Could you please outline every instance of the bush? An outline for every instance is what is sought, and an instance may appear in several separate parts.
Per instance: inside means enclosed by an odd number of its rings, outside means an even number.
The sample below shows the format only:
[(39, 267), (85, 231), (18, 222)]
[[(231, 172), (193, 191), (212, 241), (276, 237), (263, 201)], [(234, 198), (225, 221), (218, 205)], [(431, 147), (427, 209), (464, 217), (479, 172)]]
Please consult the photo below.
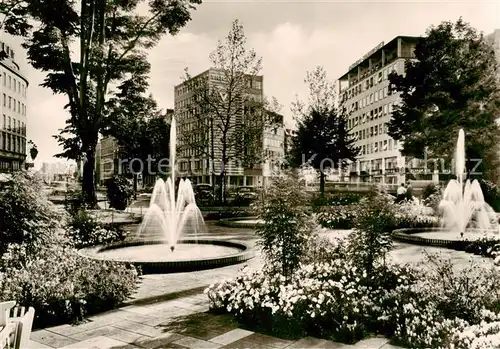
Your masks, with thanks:
[(309, 237), (312, 233), (312, 223), (309, 217), (303, 210), (307, 203), (307, 199), (301, 187), (296, 179), (291, 176), (279, 177), (274, 180), (264, 196), (258, 203), (256, 208), (260, 219), (264, 221), (263, 226), (256, 231), (259, 238), (258, 244), (261, 246), (267, 261), (271, 267), (280, 270), (285, 277), (291, 274), (298, 265), (301, 258), (304, 252), (306, 243)]
[(500, 212), (500, 191), (497, 185), (492, 182), (482, 179), (479, 180), (479, 181), (483, 194), (485, 202), (489, 204), (495, 211), (496, 212)]
[(81, 209), (68, 218), (66, 229), (68, 235), (76, 248), (83, 248), (85, 247), (111, 243), (125, 240), (126, 234), (120, 227), (114, 227), (110, 228), (105, 226), (89, 214), (88, 211)]
[(349, 205), (341, 205), (327, 206), (321, 207), (319, 211), (316, 216), (317, 222), (322, 226), (326, 228), (333, 229), (349, 229), (353, 228), (357, 213), (359, 212), (360, 206), (359, 204), (353, 204)]
[(348, 205), (357, 204), (362, 199), (366, 196), (366, 193), (358, 193), (346, 192), (340, 193), (328, 193), (323, 197), (320, 196), (313, 199), (312, 202), (313, 207), (330, 206)]
[(45, 198), (40, 195), (41, 191), (41, 186), (35, 179), (22, 172), (14, 173), (12, 181), (7, 184), (0, 193), (0, 254), (4, 252), (8, 245), (13, 243), (18, 244), (26, 244), (28, 247), (36, 243), (41, 243), (49, 238), (50, 234), (58, 227), (59, 218), (54, 205)]
[(431, 208), (419, 203), (418, 201), (404, 201), (393, 206), (394, 224), (393, 229), (412, 228), (426, 228), (438, 225), (439, 221), (438, 217), (434, 216), (434, 210)]
[(440, 192), (441, 189), (440, 188), (439, 184), (434, 183), (430, 183), (423, 188), (421, 195), (421, 199), (425, 201), (427, 199), (431, 196), (435, 194)]
[(116, 263), (92, 260), (78, 255), (76, 250), (61, 241), (41, 247), (36, 254), (31, 254), (25, 250), (23, 246), (12, 246), (2, 258), (3, 269), (0, 273), (0, 298), (13, 300), (24, 306), (33, 306), (36, 310), (35, 326), (49, 326), (57, 324), (82, 320), (83, 316), (107, 310), (117, 306), (129, 297), (136, 288), (138, 278), (138, 274), (134, 267)]
[(129, 201), (133, 194), (133, 189), (131, 184), (125, 176), (121, 175), (117, 175), (110, 179), (106, 182), (107, 192), (107, 197), (111, 208), (114, 208), (120, 210), (125, 210)]

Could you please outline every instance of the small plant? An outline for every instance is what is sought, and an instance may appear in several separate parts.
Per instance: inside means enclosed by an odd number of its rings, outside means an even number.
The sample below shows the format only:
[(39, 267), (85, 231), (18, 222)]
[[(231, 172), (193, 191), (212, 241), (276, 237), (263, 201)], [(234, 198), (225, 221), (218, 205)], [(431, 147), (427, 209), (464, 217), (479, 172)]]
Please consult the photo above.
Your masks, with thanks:
[(305, 208), (307, 204), (307, 199), (301, 187), (298, 183), (297, 179), (290, 175), (279, 177), (275, 179), (257, 206), (259, 218), (263, 220), (264, 224), (257, 232), (259, 239), (259, 243), (262, 248), (269, 265), (279, 269), (285, 277), (289, 277), (297, 267), (306, 247), (306, 243), (312, 232), (312, 223), (310, 218), (305, 212)]
[(125, 210), (129, 201), (133, 194), (133, 189), (131, 184), (125, 176), (121, 175), (117, 175), (107, 181), (106, 185), (107, 189), (107, 196), (109, 201), (110, 207), (120, 210)]

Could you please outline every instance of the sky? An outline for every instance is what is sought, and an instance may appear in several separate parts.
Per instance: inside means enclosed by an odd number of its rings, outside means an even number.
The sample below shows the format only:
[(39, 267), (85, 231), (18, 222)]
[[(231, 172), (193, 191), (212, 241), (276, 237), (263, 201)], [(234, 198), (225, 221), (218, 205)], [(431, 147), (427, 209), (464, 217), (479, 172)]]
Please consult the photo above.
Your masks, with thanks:
[[(500, 1), (400, 1), (342, 1), (206, 1), (192, 13), (192, 20), (175, 36), (165, 36), (148, 54), (152, 69), (150, 76), (150, 91), (162, 109), (173, 108), (174, 102), (173, 87), (181, 82), (186, 66), (194, 76), (210, 67), (208, 56), (215, 48), (217, 41), (224, 38), (230, 29), (232, 21), (238, 18), (243, 25), (247, 40), (248, 48), (252, 48), (263, 58), (264, 94), (268, 97), (276, 97), (283, 106), (282, 112), (289, 127), (293, 125), (290, 105), (297, 97), (307, 99), (307, 88), (303, 81), (307, 72), (319, 65), (325, 68), (331, 80), (335, 80), (345, 73), (350, 65), (381, 42), (387, 42), (399, 35), (424, 35), (427, 28), (443, 21), (455, 21), (461, 16), (474, 27), (487, 34), (500, 27)], [(63, 109), (68, 97), (53, 94), (39, 85), (44, 80), (44, 74), (34, 69), (27, 64), (19, 39), (4, 37), (3, 41), (12, 43), (16, 51), (17, 60), (30, 82), (28, 93), (28, 138), (34, 141), (39, 150), (36, 167), (42, 163), (56, 161), (52, 156), (61, 151), (53, 136), (64, 126), (68, 115)]]

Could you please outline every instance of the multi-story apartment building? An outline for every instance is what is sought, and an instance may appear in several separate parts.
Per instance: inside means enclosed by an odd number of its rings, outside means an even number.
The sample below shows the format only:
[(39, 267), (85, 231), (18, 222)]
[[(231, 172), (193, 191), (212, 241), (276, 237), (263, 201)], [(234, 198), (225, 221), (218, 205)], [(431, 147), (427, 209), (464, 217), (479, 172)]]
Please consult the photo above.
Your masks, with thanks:
[(406, 179), (405, 169), (409, 167), (413, 169), (412, 173), (417, 172), (421, 162), (416, 159), (409, 161), (399, 153), (401, 145), (387, 134), (387, 125), (390, 120), (393, 108), (400, 100), (399, 94), (390, 92), (388, 76), (392, 71), (403, 75), (406, 60), (415, 58), (414, 51), (418, 37), (399, 36), (385, 44), (381, 43), (349, 67), (348, 72), (339, 78), (339, 94), (341, 107), (346, 108), (348, 115), (348, 125), (356, 141), (355, 145), (361, 150), (356, 163), (352, 164), (349, 173), (349, 181), (376, 182), (390, 184), (400, 183)]
[(27, 93), (28, 85), (28, 80), (21, 71), (19, 66), (15, 60), (15, 53), (13, 49), (5, 43), (0, 41), (0, 52), (3, 52), (6, 58), (0, 60), (0, 121), (1, 125), (0, 144), (0, 172), (9, 172), (19, 170), (24, 167), (26, 156)]
[[(224, 88), (224, 72), (218, 69), (211, 68), (174, 88), (175, 111), (177, 126), (178, 141), (177, 156), (180, 161), (177, 168), (181, 176), (189, 178), (195, 183), (205, 183), (214, 184), (214, 178), (220, 174), (222, 166), (222, 153), (220, 145), (221, 132), (219, 127), (215, 123), (223, 122), (217, 118), (211, 118), (197, 110), (194, 93), (190, 88), (197, 79), (206, 81), (209, 89)], [(257, 151), (262, 153), (262, 160), (257, 163), (248, 164), (243, 161), (243, 156), (238, 154), (231, 154), (231, 159), (225, 168), (227, 183), (230, 187), (239, 186), (264, 186), (280, 161), (284, 156), (284, 128), (282, 115), (281, 122), (265, 131), (259, 138), (262, 142)], [(245, 91), (247, 95), (244, 99), (259, 102), (263, 102), (263, 76), (253, 76), (248, 79), (248, 85)], [(239, 125), (243, 127), (253, 120), (245, 120), (242, 112), (238, 115), (234, 115), (228, 122), (232, 125)], [(192, 147), (196, 142), (191, 142), (191, 138), (203, 138), (202, 146)], [(237, 132), (238, 127), (234, 127), (230, 132)], [(242, 111), (245, 108), (235, 108)], [(198, 113), (195, 117), (194, 112)]]

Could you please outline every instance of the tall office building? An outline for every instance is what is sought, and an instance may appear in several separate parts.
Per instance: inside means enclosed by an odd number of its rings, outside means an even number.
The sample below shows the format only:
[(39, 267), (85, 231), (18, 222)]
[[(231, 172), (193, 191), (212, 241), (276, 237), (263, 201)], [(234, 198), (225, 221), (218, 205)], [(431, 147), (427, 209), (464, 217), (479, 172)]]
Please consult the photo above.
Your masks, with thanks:
[[(223, 122), (214, 118), (211, 126), (208, 115), (195, 116), (192, 109), (195, 105), (194, 94), (189, 88), (197, 79), (207, 81), (210, 89), (222, 86), (226, 83), (223, 71), (211, 68), (174, 88), (175, 112), (177, 125), (178, 143), (178, 152), (177, 156), (179, 160), (178, 170), (182, 176), (190, 178), (192, 182), (213, 184), (213, 177), (221, 173), (222, 153), (220, 145), (221, 132), (220, 125), (214, 124)], [(238, 154), (231, 154), (232, 160), (225, 166), (227, 183), (230, 187), (239, 186), (261, 186), (266, 184), (280, 159), (284, 156), (283, 144), (284, 138), (283, 116), (277, 126), (264, 131), (260, 138), (262, 143), (258, 150), (267, 155), (263, 160), (253, 164), (246, 164)], [(259, 102), (263, 102), (263, 76), (253, 76), (249, 81), (249, 85), (246, 90), (247, 98)], [(238, 115), (234, 115), (229, 122), (232, 125), (240, 125), (245, 128), (245, 121), (243, 115), (244, 107), (235, 109), (242, 110)], [(206, 141), (204, 145), (205, 149), (194, 149), (190, 138), (202, 137)]]
[(351, 167), (348, 174), (350, 181), (396, 184), (406, 180), (405, 168), (411, 167), (414, 173), (423, 167), (417, 159), (408, 162), (400, 153), (401, 145), (387, 134), (387, 125), (390, 120), (393, 107), (400, 101), (398, 93), (390, 93), (388, 75), (393, 71), (400, 74), (404, 73), (406, 59), (415, 59), (414, 51), (418, 37), (399, 36), (387, 43), (381, 43), (349, 67), (348, 72), (339, 78), (339, 95), (341, 107), (345, 107), (348, 113), (348, 125), (356, 141), (355, 143), (361, 150), (356, 162)]
[(13, 49), (5, 43), (0, 41), (0, 52), (3, 52), (6, 58), (0, 60), (0, 73), (1, 77), (0, 86), (0, 120), (2, 127), (0, 138), (0, 172), (9, 172), (19, 170), (24, 167), (26, 156), (27, 93), (28, 81), (15, 60), (15, 53)]

